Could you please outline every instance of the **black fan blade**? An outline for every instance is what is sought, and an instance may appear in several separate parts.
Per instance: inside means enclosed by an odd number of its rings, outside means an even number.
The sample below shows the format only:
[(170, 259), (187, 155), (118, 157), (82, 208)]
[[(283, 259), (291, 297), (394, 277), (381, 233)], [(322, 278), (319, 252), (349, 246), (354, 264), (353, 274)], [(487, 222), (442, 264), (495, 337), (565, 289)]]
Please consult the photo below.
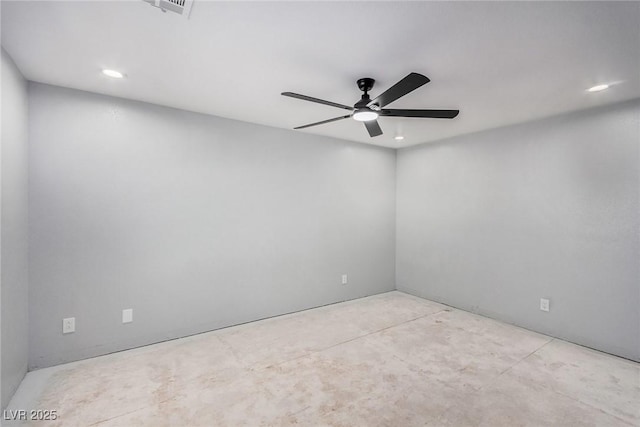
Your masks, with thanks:
[(347, 116), (343, 116), (330, 119), (310, 124), (297, 127), (293, 128), (296, 129), (301, 129), (310, 127), (327, 123), (344, 119), (349, 118), (352, 116), (350, 115), (345, 115)]
[(308, 101), (318, 103), (335, 107), (351, 111), (355, 108), (333, 102), (320, 99), (299, 94), (290, 92), (282, 92), (281, 95), (299, 99)]
[(373, 100), (368, 105), (376, 104), (381, 108), (387, 105), (427, 83), (431, 80), (423, 75), (416, 73), (411, 73), (398, 82), (393, 86)]
[(432, 118), (441, 118), (450, 119), (454, 118), (459, 114), (459, 110), (418, 110), (396, 109), (384, 109), (378, 112), (381, 116), (398, 117)]
[(377, 121), (378, 120), (373, 120), (369, 121), (365, 121), (363, 122), (370, 136), (371, 137), (375, 137), (383, 134), (383, 133)]

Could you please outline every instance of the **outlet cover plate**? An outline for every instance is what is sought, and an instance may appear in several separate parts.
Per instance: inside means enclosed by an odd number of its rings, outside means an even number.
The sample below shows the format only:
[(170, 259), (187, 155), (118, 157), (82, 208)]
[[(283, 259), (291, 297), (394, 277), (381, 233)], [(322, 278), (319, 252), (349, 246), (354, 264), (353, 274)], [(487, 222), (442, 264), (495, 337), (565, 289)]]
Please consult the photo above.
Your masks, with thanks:
[(72, 318), (64, 318), (63, 321), (63, 334), (66, 334), (75, 332), (75, 317), (70, 317)]
[(122, 323), (131, 323), (133, 320), (133, 310), (131, 309), (124, 309), (122, 312)]
[(540, 301), (540, 310), (542, 311), (549, 312), (550, 308), (550, 303), (549, 299), (543, 298), (541, 298)]

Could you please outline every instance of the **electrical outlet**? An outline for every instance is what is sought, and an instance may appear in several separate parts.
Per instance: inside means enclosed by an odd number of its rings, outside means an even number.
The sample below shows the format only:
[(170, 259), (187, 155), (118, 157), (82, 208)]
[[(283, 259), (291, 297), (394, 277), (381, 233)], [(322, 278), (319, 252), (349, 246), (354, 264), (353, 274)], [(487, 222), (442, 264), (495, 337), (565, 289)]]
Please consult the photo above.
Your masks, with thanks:
[(342, 285), (346, 285), (348, 282), (348, 278), (347, 274), (343, 274), (342, 277)]
[(540, 310), (542, 311), (549, 312), (550, 308), (550, 303), (549, 299), (541, 298), (540, 301)]
[(66, 334), (75, 332), (75, 317), (70, 317), (72, 318), (64, 318), (63, 321), (63, 334)]
[(131, 323), (133, 320), (133, 310), (131, 309), (124, 309), (122, 312), (122, 323)]

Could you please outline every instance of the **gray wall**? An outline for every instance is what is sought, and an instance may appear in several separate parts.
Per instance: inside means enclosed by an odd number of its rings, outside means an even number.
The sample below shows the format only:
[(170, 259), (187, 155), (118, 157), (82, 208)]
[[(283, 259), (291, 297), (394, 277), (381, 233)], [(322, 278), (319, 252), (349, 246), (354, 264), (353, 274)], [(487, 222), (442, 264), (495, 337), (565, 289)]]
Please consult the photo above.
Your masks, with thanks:
[[(640, 361), (639, 182), (640, 100), (451, 139), (397, 152), (380, 148), (250, 124), (39, 84), (30, 84), (30, 108), (30, 368), (42, 367), (370, 294), (398, 289)], [(61, 318), (76, 316), (77, 333), (61, 335)], [(134, 308), (134, 324), (121, 325), (121, 309)], [(551, 298), (551, 313), (539, 311), (539, 298)], [(342, 273), (349, 274), (349, 285), (339, 284)]]
[(7, 53), (2, 48), (1, 55), (1, 146), (1, 179), (0, 274), (1, 326), (1, 405), (5, 408), (27, 371), (28, 345), (28, 200), (27, 192), (28, 166), (28, 114), (27, 83)]
[[(392, 290), (395, 284), (395, 151), (386, 149), (245, 123), (63, 88), (30, 83), (30, 368), (42, 367), (289, 312)], [(62, 336), (61, 319), (76, 316), (76, 333)], [(121, 309), (134, 308), (134, 323), (122, 325)], [(340, 285), (343, 272), (349, 275), (349, 285)]]
[[(640, 100), (455, 138), (433, 144), (398, 151), (397, 162), (397, 288), (401, 290), (635, 360), (640, 360), (639, 187)], [(551, 312), (539, 311), (540, 297), (551, 299)]]

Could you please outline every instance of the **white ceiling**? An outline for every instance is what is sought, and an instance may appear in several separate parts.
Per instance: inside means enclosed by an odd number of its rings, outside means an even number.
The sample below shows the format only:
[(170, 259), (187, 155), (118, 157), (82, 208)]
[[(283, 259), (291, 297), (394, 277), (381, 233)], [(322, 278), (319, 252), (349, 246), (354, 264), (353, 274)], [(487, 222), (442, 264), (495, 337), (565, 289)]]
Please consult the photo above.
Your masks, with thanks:
[[(412, 71), (427, 75), (432, 82), (388, 106), (392, 108), (460, 108), (461, 114), (454, 120), (380, 118), (385, 135), (371, 139), (361, 123), (345, 120), (300, 131), (391, 147), (406, 146), (632, 98), (640, 96), (640, 3), (634, 2), (364, 2), (219, 2), (195, 0), (190, 19), (162, 12), (141, 1), (115, 2), (76, 1), (68, 2), (2, 2), (2, 44), (29, 80), (133, 99), (277, 127), (288, 128), (343, 115), (344, 110), (279, 96), (285, 90), (351, 105), (361, 96), (355, 82), (360, 77), (374, 77), (377, 82), (371, 96), (375, 96)], [(129, 77), (119, 82), (100, 75), (101, 68), (121, 69)], [(615, 83), (609, 90), (594, 94), (584, 90), (598, 83)], [(401, 143), (392, 139), (399, 131), (406, 137)]]

